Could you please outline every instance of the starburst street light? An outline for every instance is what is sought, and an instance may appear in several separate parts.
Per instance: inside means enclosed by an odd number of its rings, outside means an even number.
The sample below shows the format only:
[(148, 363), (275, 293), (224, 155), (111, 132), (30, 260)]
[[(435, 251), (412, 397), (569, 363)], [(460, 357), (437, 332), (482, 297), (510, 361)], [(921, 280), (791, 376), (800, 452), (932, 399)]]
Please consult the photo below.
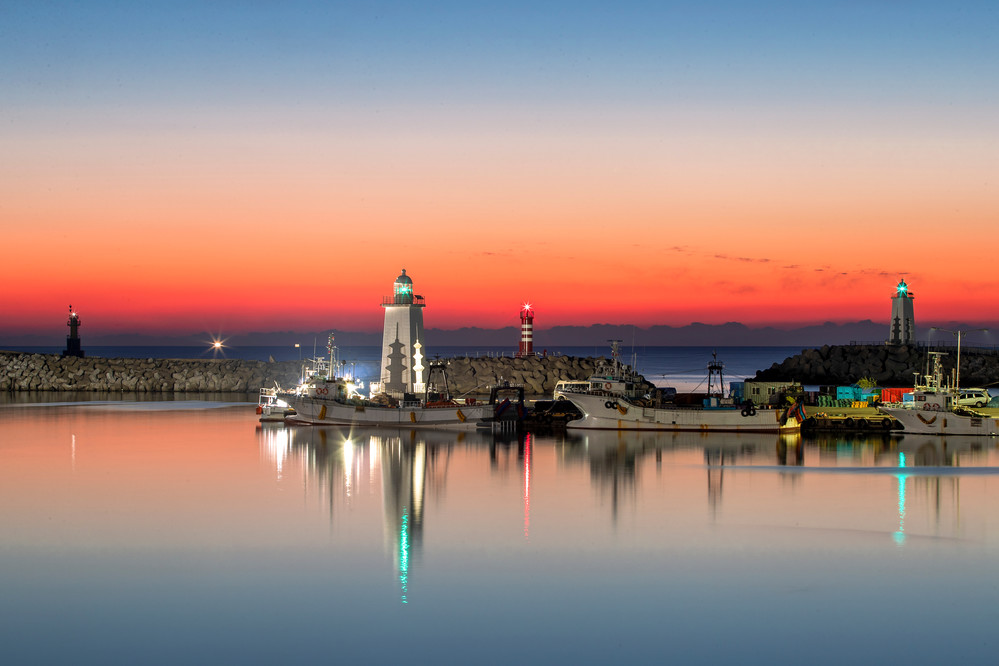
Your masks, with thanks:
[(224, 352), (226, 339), (222, 338), (219, 336), (212, 336), (209, 348), (212, 352), (214, 358), (216, 356), (221, 353), (224, 357)]

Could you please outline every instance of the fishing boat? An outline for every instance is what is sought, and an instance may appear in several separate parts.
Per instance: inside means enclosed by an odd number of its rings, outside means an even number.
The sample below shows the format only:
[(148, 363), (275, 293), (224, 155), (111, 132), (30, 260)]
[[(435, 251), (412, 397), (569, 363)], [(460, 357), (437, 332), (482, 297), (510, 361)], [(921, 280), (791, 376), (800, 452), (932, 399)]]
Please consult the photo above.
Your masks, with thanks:
[(650, 403), (592, 391), (585, 394), (574, 394), (567, 397), (583, 415), (580, 419), (569, 421), (566, 428), (573, 429), (651, 430), (680, 431), (686, 430), (773, 433), (793, 432), (799, 430), (805, 417), (803, 407), (799, 401), (784, 409), (774, 409), (756, 406), (750, 402), (737, 405), (723, 402), (717, 398), (705, 398), (702, 406)]
[(358, 383), (350, 377), (316, 374), (307, 379), (287, 401), (298, 413), (286, 421), (293, 424), (416, 427), (458, 429), (474, 429), (483, 423), (496, 423), (503, 420), (507, 405), (477, 402), (472, 398), (458, 400), (452, 397), (447, 384), (446, 360), (430, 361), (424, 396), (407, 394), (398, 399), (384, 394), (366, 397), (360, 393)]
[(558, 381), (553, 391), (553, 400), (566, 400), (570, 394), (583, 394), (593, 391), (601, 391), (631, 399), (645, 398), (653, 387), (634, 368), (634, 362), (631, 366), (620, 361), (620, 340), (611, 340), (611, 356), (610, 360), (602, 359), (589, 379), (581, 380), (563, 379)]
[(296, 414), (296, 411), (283, 399), (281, 391), (278, 386), (270, 388), (265, 387), (260, 389), (256, 412), (260, 417), (260, 421), (264, 423), (283, 423), (285, 419)]
[(928, 367), (921, 384), (917, 375), (913, 393), (912, 407), (901, 405), (882, 405), (877, 408), (881, 413), (891, 416), (902, 425), (902, 433), (945, 435), (965, 435), (994, 436), (999, 435), (999, 420), (969, 407), (959, 405), (958, 401), (960, 394), (956, 380), (953, 384), (944, 380), (942, 365), (943, 352), (929, 352)]
[(723, 364), (715, 358), (708, 365), (708, 394), (699, 398), (700, 403), (691, 401), (689, 395), (685, 401), (678, 400), (681, 396), (659, 391), (642, 397), (614, 391), (614, 383), (609, 387), (593, 381), (586, 391), (568, 391), (562, 394), (582, 413), (582, 417), (568, 422), (566, 428), (573, 429), (687, 431), (782, 433), (798, 431), (805, 417), (803, 404), (798, 400), (785, 408), (772, 408), (756, 405), (751, 401), (737, 402), (731, 397), (723, 397)]

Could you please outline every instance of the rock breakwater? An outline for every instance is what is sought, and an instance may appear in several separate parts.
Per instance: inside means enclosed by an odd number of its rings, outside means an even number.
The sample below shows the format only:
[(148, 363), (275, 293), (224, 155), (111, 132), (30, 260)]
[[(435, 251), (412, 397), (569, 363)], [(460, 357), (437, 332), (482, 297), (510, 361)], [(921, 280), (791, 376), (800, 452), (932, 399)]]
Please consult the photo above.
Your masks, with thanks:
[(537, 396), (551, 396), (556, 383), (562, 379), (588, 379), (605, 358), (554, 356), (514, 357), (459, 357), (451, 359), (448, 372), (452, 393), (456, 395), (489, 393), (489, 386), (507, 381), (511, 384), (523, 384), (528, 395)]
[[(295, 386), (301, 375), (301, 361), (268, 362), (232, 359), (181, 359), (81, 358), (32, 353), (0, 352), (0, 391), (123, 391), (143, 393), (168, 392), (257, 392), (259, 388), (277, 383), (283, 387)], [(491, 385), (505, 381), (514, 384), (523, 384), (529, 395), (550, 395), (558, 379), (587, 379), (603, 359), (564, 356), (518, 358), (500, 357), (459, 357), (451, 359), (448, 370), (450, 390), (454, 395), (487, 393)]]
[[(924, 346), (910, 345), (891, 346), (883, 345), (849, 345), (831, 346), (827, 345), (817, 349), (808, 349), (756, 373), (756, 379), (769, 381), (794, 380), (806, 384), (835, 385), (850, 385), (864, 378), (871, 378), (883, 387), (912, 387), (916, 373), (925, 373), (928, 348)], [(961, 350), (961, 386), (983, 386), (999, 381), (999, 354), (974, 350)], [(948, 353), (943, 362), (945, 373), (950, 373), (956, 362), (955, 348), (939, 349)]]
[(275, 381), (284, 386), (294, 385), (299, 380), (301, 365), (298, 361), (273, 363), (232, 359), (212, 360), (179, 359), (81, 358), (41, 354), (2, 352), (0, 356), (0, 391), (124, 391), (144, 393), (153, 392), (257, 392), (261, 386), (271, 386)]

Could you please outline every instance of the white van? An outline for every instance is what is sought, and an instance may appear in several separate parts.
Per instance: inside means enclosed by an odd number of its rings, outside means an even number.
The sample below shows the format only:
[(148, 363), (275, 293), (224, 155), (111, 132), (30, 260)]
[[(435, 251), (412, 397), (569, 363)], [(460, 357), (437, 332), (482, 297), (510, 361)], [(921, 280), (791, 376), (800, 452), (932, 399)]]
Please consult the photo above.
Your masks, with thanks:
[(991, 400), (991, 396), (988, 390), (983, 388), (970, 388), (966, 389), (961, 389), (959, 395), (958, 404), (964, 406), (984, 407)]

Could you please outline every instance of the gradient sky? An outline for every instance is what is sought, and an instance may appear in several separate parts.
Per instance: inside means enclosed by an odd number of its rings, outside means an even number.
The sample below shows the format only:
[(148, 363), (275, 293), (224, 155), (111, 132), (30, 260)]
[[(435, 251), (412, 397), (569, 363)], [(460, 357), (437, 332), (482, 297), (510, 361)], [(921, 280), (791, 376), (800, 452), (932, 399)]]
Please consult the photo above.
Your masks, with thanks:
[(999, 2), (978, 2), (516, 2), (5, 2), (0, 5), (0, 217), (3, 245), (0, 333), (61, 331), (70, 302), (81, 312), (88, 332), (338, 330), (379, 330), (382, 300), (404, 266), (427, 301), (427, 327), (514, 326), (521, 303), (535, 303), (539, 329), (564, 324), (800, 323), (888, 318), (894, 285), (903, 275), (916, 295), (916, 321), (999, 321), (999, 273), (995, 269), (999, 226)]

